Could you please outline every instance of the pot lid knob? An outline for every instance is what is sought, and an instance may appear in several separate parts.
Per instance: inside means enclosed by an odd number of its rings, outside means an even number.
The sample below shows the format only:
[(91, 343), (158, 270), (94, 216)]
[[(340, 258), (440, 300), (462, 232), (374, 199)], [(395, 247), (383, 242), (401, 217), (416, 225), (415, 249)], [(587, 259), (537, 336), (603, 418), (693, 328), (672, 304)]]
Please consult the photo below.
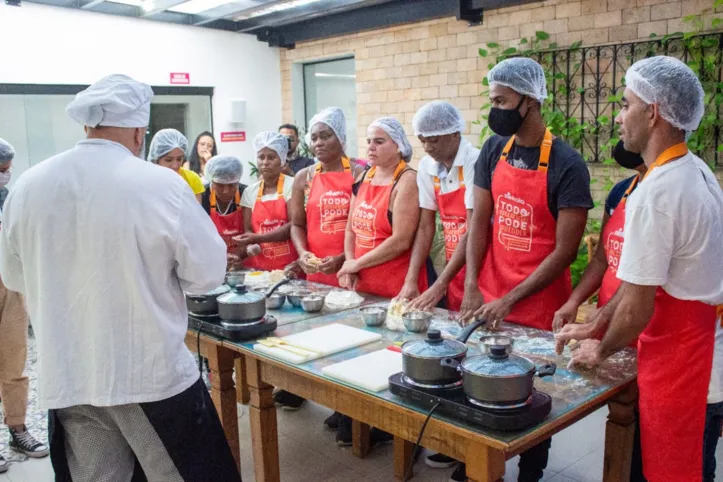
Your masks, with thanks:
[(235, 293), (244, 294), (248, 292), (248, 291), (247, 287), (243, 284), (239, 284), (234, 287), (234, 289)]
[(495, 359), (504, 359), (510, 357), (506, 350), (505, 346), (498, 345), (494, 345), (490, 347), (489, 357)]
[(436, 329), (430, 329), (427, 333), (427, 337), (426, 341), (429, 343), (434, 343), (432, 344), (441, 343), (443, 340), (440, 330)]

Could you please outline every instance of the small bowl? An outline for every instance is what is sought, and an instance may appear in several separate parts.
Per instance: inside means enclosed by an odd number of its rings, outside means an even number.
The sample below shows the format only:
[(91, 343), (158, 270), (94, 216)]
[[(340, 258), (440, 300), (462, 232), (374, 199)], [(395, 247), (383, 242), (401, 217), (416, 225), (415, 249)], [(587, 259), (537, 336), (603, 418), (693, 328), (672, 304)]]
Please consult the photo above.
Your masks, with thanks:
[(310, 295), (312, 293), (309, 291), (301, 291), (297, 290), (287, 294), (287, 298), (290, 304), (296, 307), (301, 307), (301, 300), (305, 297)]
[(414, 311), (412, 312), (408, 312), (402, 315), (403, 322), (406, 329), (410, 332), (421, 333), (427, 330), (431, 322), (432, 314), (427, 312)]
[(360, 309), (362, 319), (366, 325), (371, 327), (378, 326), (382, 325), (385, 321), (387, 314), (387, 310), (383, 308), (379, 307), (364, 307)]
[(505, 352), (508, 354), (512, 353), (513, 349), (514, 341), (512, 338), (506, 336), (496, 335), (489, 336), (480, 337), (479, 346), (481, 352), (485, 354), (490, 353), (492, 346), (500, 346), (505, 348)]
[(227, 273), (226, 278), (226, 284), (232, 288), (240, 284), (243, 284), (245, 280), (245, 272), (234, 271), (236, 272), (231, 272)]
[(279, 293), (275, 292), (266, 298), (266, 309), (280, 309), (284, 304), (286, 300), (286, 295)]
[(313, 294), (305, 296), (301, 300), (301, 306), (304, 311), (310, 313), (319, 312), (323, 308), (324, 304), (324, 297), (320, 295)]

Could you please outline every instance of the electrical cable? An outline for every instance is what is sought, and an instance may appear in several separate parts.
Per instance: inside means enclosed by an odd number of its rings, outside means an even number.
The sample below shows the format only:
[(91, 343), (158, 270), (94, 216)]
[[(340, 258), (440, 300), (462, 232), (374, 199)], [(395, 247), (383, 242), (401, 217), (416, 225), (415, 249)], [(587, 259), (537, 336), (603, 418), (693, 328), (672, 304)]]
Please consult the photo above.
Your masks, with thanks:
[(416, 442), (406, 469), (404, 473), (403, 482), (407, 482), (410, 478), (411, 470), (414, 464), (416, 458), (417, 450), (419, 449), (421, 441), (427, 425), (433, 414), (442, 403), (438, 401), (430, 410), (423, 424), (420, 432)]

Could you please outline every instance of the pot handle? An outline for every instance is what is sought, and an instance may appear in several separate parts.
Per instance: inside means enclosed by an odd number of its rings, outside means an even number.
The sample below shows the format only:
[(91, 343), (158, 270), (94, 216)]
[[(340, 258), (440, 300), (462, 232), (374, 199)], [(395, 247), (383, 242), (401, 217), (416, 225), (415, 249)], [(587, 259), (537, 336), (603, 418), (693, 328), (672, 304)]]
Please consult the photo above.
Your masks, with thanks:
[(279, 287), (291, 281), (291, 278), (283, 278), (283, 279), (270, 288), (270, 290), (266, 293), (265, 297), (267, 298), (273, 294)]
[(197, 295), (186, 295), (186, 298), (191, 301), (196, 302), (202, 302), (206, 301), (206, 297), (205, 296)]
[(452, 368), (458, 371), (462, 370), (461, 369), (461, 365), (459, 361), (454, 358), (450, 357), (444, 357), (440, 362), (441, 366), (448, 368)]
[(542, 366), (537, 369), (537, 376), (541, 378), (546, 376), (550, 376), (555, 374), (556, 370), (556, 364), (554, 363), (550, 363)]
[(466, 343), (473, 332), (482, 326), (486, 324), (486, 319), (478, 319), (466, 327), (457, 338), (457, 340), (463, 343)]

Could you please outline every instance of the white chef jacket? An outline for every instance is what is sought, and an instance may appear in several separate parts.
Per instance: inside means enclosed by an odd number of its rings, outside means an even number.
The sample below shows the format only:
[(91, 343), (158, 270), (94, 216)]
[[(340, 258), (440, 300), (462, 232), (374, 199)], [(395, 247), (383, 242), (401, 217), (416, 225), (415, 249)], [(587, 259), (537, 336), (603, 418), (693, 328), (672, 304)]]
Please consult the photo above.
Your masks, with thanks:
[(188, 324), (183, 291), (202, 294), (223, 283), (226, 266), (226, 247), (207, 214), (197, 202), (186, 182), (171, 170), (141, 160), (120, 144), (105, 140), (83, 140), (73, 148), (33, 167), (18, 179), (5, 204), (0, 233), (0, 273), (7, 288), (24, 294), (38, 344), (38, 403), (48, 410), (83, 404), (106, 406), (164, 400), (185, 390), (200, 378), (195, 360), (183, 343)]
[(434, 191), (434, 177), (440, 177), (440, 190), (443, 195), (459, 189), (460, 185), (458, 172), (460, 165), (463, 169), (464, 181), (466, 188), (464, 201), (466, 209), (471, 210), (474, 206), (474, 167), (481, 151), (476, 148), (466, 139), (462, 138), (450, 172), (445, 169), (444, 165), (436, 161), (428, 155), (421, 159), (417, 179), (420, 208), (437, 211), (438, 207)]

